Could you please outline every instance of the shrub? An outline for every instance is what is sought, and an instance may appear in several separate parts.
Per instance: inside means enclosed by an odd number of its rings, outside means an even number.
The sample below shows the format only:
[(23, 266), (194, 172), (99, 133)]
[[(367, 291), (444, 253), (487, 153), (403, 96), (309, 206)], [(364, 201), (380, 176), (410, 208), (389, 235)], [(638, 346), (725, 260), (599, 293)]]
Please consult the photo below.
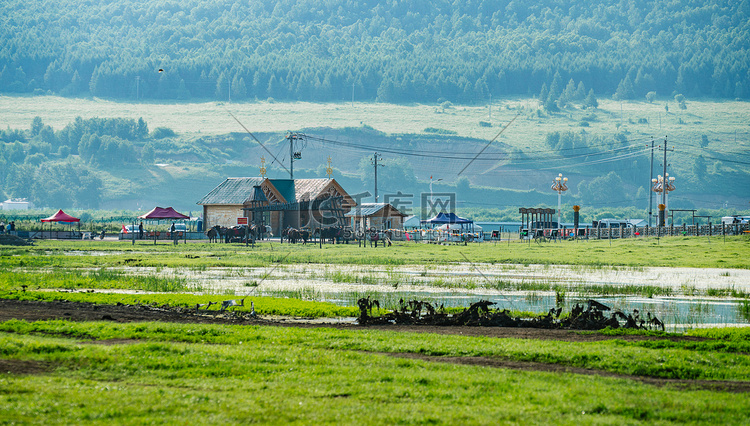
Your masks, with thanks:
[(172, 137), (176, 136), (176, 134), (172, 129), (165, 127), (157, 127), (152, 131), (151, 136), (154, 139), (164, 139), (162, 138)]

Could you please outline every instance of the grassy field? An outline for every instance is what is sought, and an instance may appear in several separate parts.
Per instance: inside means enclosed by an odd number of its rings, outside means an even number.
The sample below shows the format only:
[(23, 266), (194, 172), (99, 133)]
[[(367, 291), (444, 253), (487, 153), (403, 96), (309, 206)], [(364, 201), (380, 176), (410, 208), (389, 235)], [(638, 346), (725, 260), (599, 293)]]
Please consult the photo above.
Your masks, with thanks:
[[(265, 266), (277, 263), (324, 263), (366, 265), (418, 265), (464, 263), (499, 263), (645, 267), (664, 267), (749, 268), (750, 237), (717, 237), (679, 237), (570, 241), (543, 243), (515, 240), (508, 242), (461, 245), (441, 245), (410, 243), (396, 243), (390, 248), (359, 247), (355, 244), (333, 245), (295, 245), (272, 242), (261, 243), (252, 248), (239, 244), (226, 245), (222, 244), (194, 243), (178, 245), (128, 242), (40, 241), (30, 247), (0, 247), (0, 267), (90, 267), (121, 266), (182, 267), (195, 268), (240, 266), (244, 267)], [(75, 257), (68, 254), (71, 250), (77, 252)]]
[[(750, 400), (742, 395), (669, 385), (657, 387), (627, 378), (540, 372), (436, 362), (445, 357), (531, 361), (583, 367), (647, 377), (734, 380), (750, 380), (746, 353), (748, 333), (719, 341), (725, 348), (671, 346), (667, 348), (654, 348), (615, 340), (588, 344), (511, 339), (495, 339), (370, 331), (163, 324), (74, 323), (59, 321), (29, 323), (12, 321), (0, 324), (0, 365), (31, 369), (35, 374), (3, 374), (0, 378), (0, 417), (16, 423), (91, 424), (191, 423), (355, 424), (485, 424), (662, 423), (742, 424), (748, 421)], [(395, 354), (415, 354), (424, 359), (409, 359)]]
[[(267, 423), (276, 424), (496, 424), (586, 424), (685, 423), (746, 424), (750, 418), (750, 401), (745, 390), (731, 393), (735, 386), (745, 389), (750, 381), (750, 329), (716, 329), (688, 331), (692, 338), (658, 332), (605, 331), (613, 339), (582, 342), (398, 332), (361, 328), (349, 329), (159, 323), (78, 322), (59, 320), (30, 322), (11, 320), (0, 323), (0, 420), (18, 424)], [(146, 266), (191, 268), (198, 273), (213, 268), (315, 263), (366, 265), (416, 265), (501, 262), (586, 265), (591, 268), (662, 266), (748, 268), (748, 238), (675, 238), (586, 241), (540, 244), (519, 242), (462, 246), (398, 244), (388, 249), (335, 246), (260, 244), (256, 248), (218, 244), (161, 244), (120, 242), (40, 241), (33, 247), (0, 247), (0, 298), (182, 306), (188, 308), (217, 297), (189, 294), (197, 289), (180, 279), (160, 278), (108, 269)], [(253, 297), (259, 314), (322, 317), (354, 316), (356, 309), (286, 298)], [(124, 289), (159, 292), (155, 294), (117, 294)], [(95, 287), (112, 293), (76, 292)], [(650, 335), (650, 339), (629, 339), (632, 333)], [(517, 366), (547, 366), (555, 369), (521, 368)]]
[[(163, 126), (184, 134), (221, 134), (244, 131), (228, 112), (234, 114), (252, 132), (282, 132), (325, 127), (338, 128), (368, 126), (389, 134), (421, 134), (427, 127), (454, 131), (460, 136), (492, 140), (503, 125), (520, 113), (519, 117), (501, 137), (499, 141), (526, 151), (547, 150), (544, 140), (547, 133), (558, 131), (581, 131), (580, 121), (592, 111), (576, 109), (553, 114), (537, 115), (538, 101), (528, 98), (494, 99), (491, 120), (488, 106), (455, 106), (445, 110), (435, 105), (399, 105), (379, 103), (329, 103), (323, 104), (298, 102), (278, 103), (258, 102), (225, 104), (216, 102), (159, 104), (155, 103), (133, 104), (96, 99), (73, 99), (51, 96), (17, 97), (0, 96), (0, 127), (28, 128), (36, 115), (59, 131), (78, 116), (85, 118), (106, 117), (144, 118), (152, 129)], [(599, 107), (585, 129), (588, 133), (606, 135), (623, 132), (634, 138), (649, 136), (660, 138), (668, 134), (671, 141), (697, 144), (704, 133), (713, 141), (712, 148), (735, 148), (735, 133), (739, 144), (747, 146), (749, 140), (750, 105), (745, 102), (704, 100), (696, 101), (688, 100), (688, 110), (679, 110), (672, 99), (663, 99), (650, 103), (638, 101), (623, 102), (601, 99)], [(493, 127), (481, 127), (479, 121), (493, 122)], [(669, 113), (663, 106), (670, 104)], [(639, 119), (646, 119), (647, 123), (639, 123)]]

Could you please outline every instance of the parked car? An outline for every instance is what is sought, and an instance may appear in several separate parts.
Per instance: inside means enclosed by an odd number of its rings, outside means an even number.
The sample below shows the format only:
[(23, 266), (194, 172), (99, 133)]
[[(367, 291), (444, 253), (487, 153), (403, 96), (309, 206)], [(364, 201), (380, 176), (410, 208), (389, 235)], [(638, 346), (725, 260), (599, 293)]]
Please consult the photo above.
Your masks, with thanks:
[(633, 228), (633, 224), (625, 220), (611, 219), (601, 219), (601, 220), (593, 222), (593, 228)]
[(734, 216), (730, 216), (722, 217), (721, 223), (723, 224), (727, 224), (731, 225), (736, 224), (745, 224), (750, 223), (750, 216), (732, 215)]
[(121, 229), (120, 233), (123, 234), (137, 233), (139, 229), (138, 230), (138, 225), (122, 225), (122, 229)]
[[(183, 237), (186, 232), (188, 231), (187, 228), (186, 224), (182, 223), (176, 223), (174, 224), (175, 228), (175, 232), (178, 236), (179, 237)], [(171, 223), (168, 227), (167, 236), (167, 238), (172, 238), (171, 231), (171, 225), (172, 227)]]

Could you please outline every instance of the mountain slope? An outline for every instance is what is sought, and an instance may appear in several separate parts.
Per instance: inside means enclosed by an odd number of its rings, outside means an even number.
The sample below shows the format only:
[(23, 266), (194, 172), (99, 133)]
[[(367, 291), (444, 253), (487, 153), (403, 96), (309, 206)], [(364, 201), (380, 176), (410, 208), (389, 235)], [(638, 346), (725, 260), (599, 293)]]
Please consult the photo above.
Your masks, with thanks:
[(602, 96), (615, 94), (621, 99), (641, 98), (651, 91), (670, 96), (678, 92), (690, 97), (750, 98), (750, 5), (747, 0), (624, 0), (619, 2), (548, 0), (525, 3), (515, 0), (450, 2), (445, 0), (381, 1), (317, 0), (203, 1), (199, 0), (107, 1), (56, 0), (7, 0), (0, 4), (0, 93), (47, 93), (127, 99), (276, 99), (313, 101), (376, 100), (395, 103), (448, 101), (466, 103), (484, 102), (489, 96), (537, 94), (544, 90), (562, 93), (569, 82)]

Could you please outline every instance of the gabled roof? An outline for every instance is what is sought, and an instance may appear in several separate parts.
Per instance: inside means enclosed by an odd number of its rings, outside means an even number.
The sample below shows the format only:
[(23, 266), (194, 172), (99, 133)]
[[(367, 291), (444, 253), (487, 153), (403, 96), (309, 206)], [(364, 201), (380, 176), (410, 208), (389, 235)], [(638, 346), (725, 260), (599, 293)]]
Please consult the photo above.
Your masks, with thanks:
[(356, 206), (356, 202), (335, 179), (320, 178), (314, 179), (299, 179), (295, 180), (295, 185), (297, 197), (297, 201), (306, 201), (312, 199), (322, 198), (328, 196), (335, 195), (342, 196), (342, 207), (349, 208)]
[[(274, 203), (301, 202), (324, 198), (330, 195), (343, 195), (342, 207), (351, 207), (357, 204), (334, 179), (269, 179), (258, 177), (242, 177), (240, 178), (228, 178), (196, 203), (200, 205), (245, 205), (251, 202), (267, 202)], [(257, 191), (260, 187), (264, 191)]]
[(242, 205), (256, 197), (255, 186), (261, 186), (266, 179), (261, 177), (240, 177), (238, 178), (228, 178), (201, 199), (197, 204), (202, 205)]
[(297, 201), (306, 201), (317, 198), (321, 193), (330, 184), (331, 180), (322, 178), (324, 179), (296, 179), (294, 182)]
[(269, 181), (277, 190), (286, 201), (287, 202), (293, 202), (297, 201), (295, 191), (295, 181), (291, 179), (269, 179)]
[(387, 208), (389, 216), (399, 216), (406, 217), (407, 215), (401, 212), (397, 209), (388, 203), (363, 203), (353, 208), (350, 212), (345, 214), (346, 217), (365, 217), (372, 216), (380, 212)]

